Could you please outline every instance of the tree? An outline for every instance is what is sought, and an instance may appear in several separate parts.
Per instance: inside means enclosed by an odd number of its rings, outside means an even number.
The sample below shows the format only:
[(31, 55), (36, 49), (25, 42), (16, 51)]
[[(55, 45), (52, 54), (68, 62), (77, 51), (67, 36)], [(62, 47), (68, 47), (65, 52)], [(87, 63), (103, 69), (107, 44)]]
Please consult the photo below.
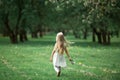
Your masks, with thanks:
[(25, 6), (24, 1), (25, 0), (18, 0), (20, 1), (12, 0), (7, 1), (9, 0), (1, 0), (1, 7), (0, 5), (1, 9), (0, 11), (2, 15), (1, 20), (4, 24), (4, 25), (8, 32), (11, 43), (18, 43), (18, 31), (20, 23), (20, 21), (23, 15), (23, 10)]
[(112, 5), (112, 1), (115, 1), (113, 2), (117, 3), (116, 0), (104, 0), (105, 1), (99, 0), (94, 0), (88, 1), (89, 0), (85, 1), (85, 4), (88, 9), (88, 13), (86, 19), (87, 22), (90, 22), (91, 28), (93, 28), (93, 41), (95, 41), (94, 37), (95, 38), (94, 32), (97, 36), (98, 38), (98, 43), (106, 44), (110, 44), (110, 29), (114, 28), (113, 27), (113, 26), (108, 25), (110, 24), (109, 20), (110, 21), (114, 18), (110, 19), (110, 14), (113, 13), (114, 13), (113, 7)]

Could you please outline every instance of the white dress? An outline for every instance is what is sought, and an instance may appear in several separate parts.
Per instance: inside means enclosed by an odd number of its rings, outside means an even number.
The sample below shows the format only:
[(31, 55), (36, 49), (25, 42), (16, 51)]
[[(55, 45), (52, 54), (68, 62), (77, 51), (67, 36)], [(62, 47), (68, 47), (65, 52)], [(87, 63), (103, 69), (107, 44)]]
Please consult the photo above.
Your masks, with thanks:
[(63, 54), (59, 54), (57, 50), (54, 54), (53, 59), (53, 64), (55, 68), (56, 66), (59, 67), (66, 67), (67, 65), (66, 66), (66, 61), (64, 55)]

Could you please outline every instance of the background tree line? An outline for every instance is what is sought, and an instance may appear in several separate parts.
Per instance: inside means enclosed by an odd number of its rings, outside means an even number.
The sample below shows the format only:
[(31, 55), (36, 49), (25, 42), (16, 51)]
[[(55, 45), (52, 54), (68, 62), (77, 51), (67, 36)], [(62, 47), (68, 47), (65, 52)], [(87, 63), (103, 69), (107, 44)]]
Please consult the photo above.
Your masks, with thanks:
[(115, 35), (116, 33), (117, 37), (119, 36), (120, 22), (119, 24), (120, 18), (120, 0), (0, 0), (0, 34), (1, 32), (4, 36), (8, 36), (10, 39), (11, 43), (18, 43), (19, 41), (23, 42), (27, 40), (27, 34), (28, 30), (30, 32), (32, 37), (35, 38), (37, 38), (39, 33), (40, 38), (41, 37), (43, 37), (44, 33), (50, 31), (61, 31), (67, 34), (67, 32), (72, 31), (72, 33), (75, 37), (76, 38), (82, 38), (87, 39), (87, 36), (89, 32), (92, 32), (92, 39), (94, 43), (97, 39), (99, 44), (110, 44), (110, 40), (114, 33)]

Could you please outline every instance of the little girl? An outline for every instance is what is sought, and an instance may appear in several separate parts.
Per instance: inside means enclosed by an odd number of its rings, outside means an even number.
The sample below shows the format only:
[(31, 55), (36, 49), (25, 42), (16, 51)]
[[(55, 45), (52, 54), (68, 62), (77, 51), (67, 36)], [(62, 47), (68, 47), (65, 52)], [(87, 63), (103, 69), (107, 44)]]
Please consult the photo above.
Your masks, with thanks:
[(66, 67), (66, 61), (63, 54), (64, 54), (64, 51), (67, 55), (69, 60), (73, 60), (70, 58), (70, 56), (67, 49), (67, 43), (62, 32), (59, 32), (56, 37), (56, 42), (53, 50), (50, 58), (51, 63), (53, 60), (53, 65), (56, 72), (57, 72), (57, 76), (59, 77), (61, 72), (61, 67)]

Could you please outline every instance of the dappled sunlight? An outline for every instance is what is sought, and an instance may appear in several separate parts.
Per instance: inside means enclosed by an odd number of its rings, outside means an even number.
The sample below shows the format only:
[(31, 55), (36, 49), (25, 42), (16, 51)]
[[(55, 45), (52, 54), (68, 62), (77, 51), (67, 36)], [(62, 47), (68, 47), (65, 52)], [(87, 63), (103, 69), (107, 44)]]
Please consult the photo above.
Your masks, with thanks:
[[(6, 59), (2, 56), (1, 60), (3, 64), (13, 71), (18, 73), (21, 77), (23, 77), (27, 79), (29, 79), (31, 78), (27, 76), (27, 74), (16, 67), (11, 64), (11, 63), (6, 60), (8, 59)], [(10, 75), (11, 75), (11, 74), (10, 73)]]
[(86, 71), (82, 69), (77, 69), (69, 67), (67, 69), (71, 71), (71, 72), (74, 71), (78, 73), (78, 74), (81, 73), (85, 75), (92, 76), (96, 76), (94, 77), (98, 76), (94, 73)]

